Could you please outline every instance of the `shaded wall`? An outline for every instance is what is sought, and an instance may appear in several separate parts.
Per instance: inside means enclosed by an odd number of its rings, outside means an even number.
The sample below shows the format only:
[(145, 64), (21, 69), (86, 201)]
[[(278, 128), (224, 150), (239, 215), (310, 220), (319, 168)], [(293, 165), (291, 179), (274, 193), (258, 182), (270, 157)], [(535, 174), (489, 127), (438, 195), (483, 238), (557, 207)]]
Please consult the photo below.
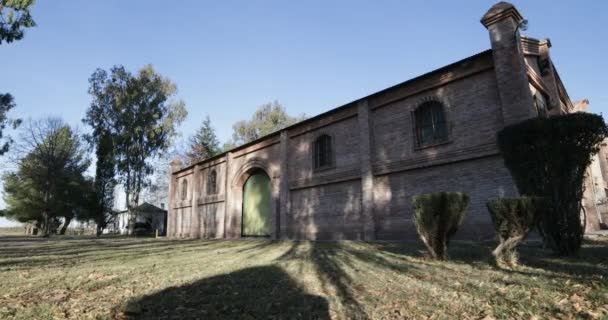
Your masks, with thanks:
[[(487, 200), (499, 197), (509, 197), (517, 194), (509, 174), (502, 163), (495, 142), (495, 133), (503, 127), (503, 111), (500, 105), (491, 54), (487, 53), (469, 62), (456, 66), (445, 72), (431, 75), (426, 80), (413, 82), (376, 95), (356, 104), (347, 105), (325, 116), (317, 118), (188, 169), (184, 169), (174, 175), (177, 192), (182, 179), (189, 179), (188, 199), (175, 201), (174, 236), (189, 237), (216, 237), (237, 238), (241, 236), (242, 212), (242, 188), (249, 175), (257, 170), (265, 171), (271, 179), (272, 237), (290, 239), (400, 239), (414, 237), (416, 233), (411, 222), (411, 197), (417, 194), (441, 191), (465, 191), (472, 199), (469, 213), (459, 237), (480, 239), (491, 236), (493, 232), (485, 206)], [(416, 146), (413, 111), (428, 100), (440, 101), (444, 105), (450, 131), (448, 143), (425, 148)], [(331, 135), (333, 142), (333, 166), (319, 171), (313, 167), (313, 142), (322, 134)], [(210, 196), (206, 194), (206, 178), (212, 167), (218, 174), (218, 194)]]
[(517, 191), (508, 170), (504, 167), (500, 156), (492, 156), (483, 158), (444, 165), (390, 174), (377, 177), (374, 190), (375, 200), (374, 214), (377, 220), (376, 231), (378, 239), (398, 239), (418, 237), (413, 223), (412, 196), (419, 194), (437, 192), (465, 192), (471, 199), (463, 225), (455, 237), (473, 239), (485, 239), (493, 237), (494, 232), (490, 216), (486, 208), (486, 202), (491, 199), (517, 196)]

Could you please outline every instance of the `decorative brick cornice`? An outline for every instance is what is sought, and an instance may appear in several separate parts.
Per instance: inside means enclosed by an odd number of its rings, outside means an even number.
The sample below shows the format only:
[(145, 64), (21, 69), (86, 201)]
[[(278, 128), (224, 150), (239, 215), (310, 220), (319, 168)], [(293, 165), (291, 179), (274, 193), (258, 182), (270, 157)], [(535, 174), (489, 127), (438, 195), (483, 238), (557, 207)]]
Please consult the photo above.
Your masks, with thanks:
[(212, 167), (214, 167), (226, 162), (226, 157), (222, 157), (220, 158), (212, 160), (214, 161), (206, 162), (202, 162), (198, 165), (199, 171), (202, 171)]
[(476, 58), (478, 59), (464, 61), (457, 65), (453, 66), (444, 72), (429, 75), (414, 82), (402, 85), (399, 87), (375, 96), (369, 99), (369, 105), (371, 109), (377, 109), (408, 98), (415, 95), (445, 86), (450, 83), (462, 80), (469, 77), (485, 72), (493, 68), (493, 63), (492, 56), (488, 50), (484, 55)]
[(328, 116), (319, 120), (315, 122), (292, 129), (289, 133), (289, 138), (294, 138), (312, 131), (315, 131), (323, 128), (337, 123), (343, 121), (350, 119), (357, 116), (357, 109), (353, 106), (342, 111)]
[(330, 174), (327, 174), (315, 176), (311, 178), (305, 179), (295, 180), (290, 182), (290, 190), (314, 187), (324, 185), (347, 181), (361, 179), (361, 171), (359, 167), (357, 167)]
[(546, 86), (544, 81), (541, 76), (537, 74), (535, 70), (531, 67), (527, 65), (527, 70), (528, 78), (531, 84), (538, 90), (548, 97), (550, 96), (549, 94), (549, 90)]
[(524, 55), (531, 55), (540, 56), (540, 46), (542, 43), (540, 40), (532, 38), (525, 36), (520, 36), (520, 39)]
[(188, 199), (186, 200), (180, 200), (176, 201), (175, 206), (174, 204), (173, 209), (187, 208), (192, 207), (192, 201)]
[(193, 167), (189, 169), (188, 170), (176, 173), (173, 174), (177, 177), (175, 178), (181, 178), (187, 176), (192, 175), (194, 171), (194, 167)]
[(411, 159), (387, 161), (380, 163), (376, 163), (373, 167), (374, 175), (383, 175), (391, 173), (440, 165), (476, 158), (500, 154), (495, 143), (489, 143), (472, 147), (460, 149), (448, 152), (440, 153), (435, 155), (418, 157)]
[(263, 140), (259, 142), (244, 149), (239, 150), (234, 153), (233, 158), (235, 159), (246, 155), (274, 145), (280, 143), (279, 137), (273, 136), (267, 140)]
[(221, 195), (208, 195), (200, 197), (199, 198), (197, 201), (197, 205), (204, 205), (223, 202), (225, 201), (225, 195), (223, 194)]
[(523, 17), (517, 9), (511, 3), (505, 2), (499, 2), (491, 7), (486, 14), (482, 17), (481, 22), (486, 28), (493, 24), (505, 19), (509, 19), (510, 18), (514, 20), (516, 24), (517, 24), (524, 20)]

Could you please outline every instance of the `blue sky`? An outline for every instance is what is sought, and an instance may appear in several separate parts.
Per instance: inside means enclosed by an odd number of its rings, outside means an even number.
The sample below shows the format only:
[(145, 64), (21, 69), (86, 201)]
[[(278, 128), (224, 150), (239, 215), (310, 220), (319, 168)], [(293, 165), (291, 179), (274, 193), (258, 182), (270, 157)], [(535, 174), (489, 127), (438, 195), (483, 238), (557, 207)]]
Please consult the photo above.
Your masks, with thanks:
[[(89, 75), (98, 67), (106, 69), (119, 63), (134, 71), (148, 63), (177, 84), (180, 98), (185, 101), (190, 116), (180, 129), (185, 137), (195, 131), (205, 115), (209, 115), (222, 142), (230, 137), (232, 123), (251, 116), (257, 106), (276, 99), (285, 105), (289, 113), (311, 116), (484, 50), (490, 47), (487, 31), (478, 21), (494, 1), (209, 1), (101, 0), (95, 1), (39, 0), (32, 11), (38, 26), (29, 30), (22, 41), (0, 46), (0, 92), (11, 92), (19, 105), (10, 115), (23, 118), (60, 115), (70, 124), (82, 126), (80, 122), (90, 102), (87, 92)], [(529, 28), (524, 34), (539, 38), (550, 38), (553, 44), (551, 55), (572, 99), (589, 98), (593, 112), (607, 111), (608, 92), (603, 76), (608, 70), (607, 51), (608, 29), (605, 24), (608, 1), (513, 1), (529, 23)]]

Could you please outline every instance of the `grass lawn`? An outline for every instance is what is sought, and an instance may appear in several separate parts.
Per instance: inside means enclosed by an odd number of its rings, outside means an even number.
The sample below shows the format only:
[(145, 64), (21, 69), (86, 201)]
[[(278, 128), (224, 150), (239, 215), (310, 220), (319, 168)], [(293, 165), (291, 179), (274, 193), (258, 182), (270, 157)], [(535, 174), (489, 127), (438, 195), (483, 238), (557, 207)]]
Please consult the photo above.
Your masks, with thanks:
[(450, 250), (451, 262), (437, 262), (426, 259), (419, 242), (389, 243), (341, 242), (299, 242), (255, 240), (224, 241), (216, 240), (184, 240), (121, 238), (57, 238), (45, 239), (13, 236), (0, 236), (0, 319), (225, 319), (287, 319), (346, 318), (401, 319), (406, 318), (459, 319), (533, 319), (608, 318), (608, 238), (587, 241), (578, 258), (556, 258), (538, 245), (527, 245), (520, 250), (523, 266), (510, 270), (496, 269), (490, 262), (491, 244), (453, 242)]

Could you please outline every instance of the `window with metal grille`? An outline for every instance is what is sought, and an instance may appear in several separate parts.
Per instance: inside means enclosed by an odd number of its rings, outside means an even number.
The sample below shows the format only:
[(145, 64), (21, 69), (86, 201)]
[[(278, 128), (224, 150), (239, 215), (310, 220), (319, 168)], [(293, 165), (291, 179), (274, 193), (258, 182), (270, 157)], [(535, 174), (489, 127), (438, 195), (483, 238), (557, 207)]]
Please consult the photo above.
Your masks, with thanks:
[(208, 176), (207, 183), (207, 194), (211, 195), (212, 194), (216, 194), (217, 190), (217, 175), (215, 170), (211, 170), (211, 171)]
[(444, 112), (444, 106), (440, 102), (434, 101), (430, 101), (424, 103), (414, 111), (415, 120), (417, 144), (419, 147), (437, 144), (448, 141), (448, 130)]
[(320, 169), (330, 167), (334, 164), (333, 163), (332, 138), (328, 135), (321, 135), (315, 140), (314, 145), (314, 169)]

